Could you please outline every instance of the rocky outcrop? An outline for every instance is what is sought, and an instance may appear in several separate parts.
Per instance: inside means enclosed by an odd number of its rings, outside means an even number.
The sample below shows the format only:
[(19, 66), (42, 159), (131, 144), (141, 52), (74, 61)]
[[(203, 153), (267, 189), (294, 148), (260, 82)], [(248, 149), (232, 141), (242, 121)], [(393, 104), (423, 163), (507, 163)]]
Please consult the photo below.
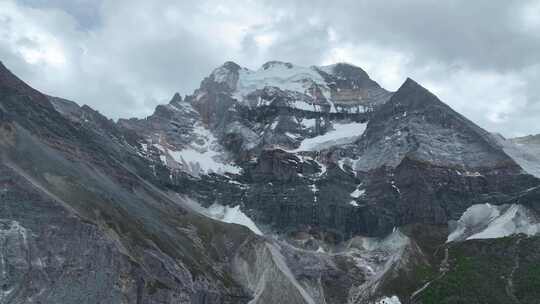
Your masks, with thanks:
[(316, 68), (325, 79), (331, 89), (331, 97), (338, 111), (345, 111), (349, 112), (359, 108), (372, 110), (388, 101), (392, 94), (379, 86), (375, 81), (371, 80), (368, 74), (360, 68), (346, 63), (339, 63), (334, 65)]
[(10, 168), (2, 166), (2, 188), (1, 197), (3, 207), (0, 213), (0, 251), (2, 284), (0, 294), (1, 303), (26, 303), (30, 302), (53, 303), (71, 303), (75, 302), (90, 303), (130, 303), (134, 302), (147, 303), (176, 299), (180, 302), (190, 303), (195, 287), (190, 272), (181, 264), (177, 264), (161, 252), (150, 249), (145, 250), (140, 257), (135, 257), (129, 247), (118, 233), (112, 222), (93, 223), (85, 220), (73, 213), (50, 195), (41, 190)]
[(147, 139), (148, 144), (158, 143), (163, 139), (169, 144), (179, 149), (189, 145), (192, 142), (196, 140), (196, 135), (194, 135), (194, 127), (201, 121), (199, 113), (196, 112), (189, 103), (183, 101), (179, 94), (175, 94), (169, 104), (157, 106), (153, 114), (144, 119), (119, 119), (118, 124), (119, 127), (133, 132)]
[(4, 96), (11, 95), (16, 95), (25, 96), (27, 100), (30, 100), (35, 103), (41, 106), (46, 107), (52, 108), (52, 105), (48, 101), (48, 99), (45, 95), (29, 86), (24, 82), (10, 72), (4, 65), (0, 60), (0, 94)]
[(304, 161), (293, 153), (278, 149), (268, 149), (261, 152), (257, 162), (252, 170), (250, 170), (250, 178), (254, 181), (260, 182), (269, 181), (287, 182), (297, 179), (303, 175), (311, 175), (321, 171), (320, 165), (313, 161)]

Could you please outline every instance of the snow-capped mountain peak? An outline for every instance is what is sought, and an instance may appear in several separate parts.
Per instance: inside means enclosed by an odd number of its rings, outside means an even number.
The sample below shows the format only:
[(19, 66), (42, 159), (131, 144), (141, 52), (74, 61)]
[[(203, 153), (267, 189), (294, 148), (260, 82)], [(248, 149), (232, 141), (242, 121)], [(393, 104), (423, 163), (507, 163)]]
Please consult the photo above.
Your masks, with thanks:
[(314, 86), (317, 86), (328, 94), (330, 91), (323, 77), (313, 68), (292, 65), (291, 63), (269, 62), (264, 64), (261, 68), (255, 71), (245, 69), (239, 70), (239, 76), (238, 81), (234, 95), (238, 100), (244, 100), (250, 93), (270, 87), (274, 87), (286, 92), (293, 92), (313, 96)]
[(274, 102), (281, 102), (282, 106), (304, 111), (321, 112), (348, 113), (369, 111), (389, 100), (391, 93), (380, 87), (375, 81), (371, 80), (365, 71), (353, 65), (344, 63), (321, 67), (314, 66), (306, 67), (280, 61), (269, 61), (256, 70), (249, 69), (232, 62), (227, 62), (217, 68), (204, 80), (196, 94), (197, 99), (204, 99), (208, 92), (220, 92), (230, 97), (237, 103), (244, 106), (253, 107), (266, 106)]

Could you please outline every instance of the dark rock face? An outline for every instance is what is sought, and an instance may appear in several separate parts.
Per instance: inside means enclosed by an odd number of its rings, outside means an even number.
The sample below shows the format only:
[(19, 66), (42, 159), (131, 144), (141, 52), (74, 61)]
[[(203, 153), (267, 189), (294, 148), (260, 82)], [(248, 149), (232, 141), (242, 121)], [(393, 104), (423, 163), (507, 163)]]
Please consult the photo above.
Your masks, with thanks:
[(388, 216), (386, 222), (378, 221), (383, 232), (394, 227), (413, 223), (438, 224), (444, 224), (453, 219), (458, 219), (465, 210), (473, 204), (486, 203), (501, 204), (510, 198), (518, 195), (530, 187), (537, 185), (538, 180), (528, 175), (516, 174), (511, 168), (510, 172), (505, 168), (486, 169), (486, 173), (477, 175), (466, 175), (450, 167), (436, 166), (409, 158), (405, 158), (396, 169), (378, 170), (370, 173), (366, 179), (367, 199), (371, 208), (377, 209), (381, 208), (380, 212)]
[[(45, 195), (11, 169), (3, 166), (1, 170), (3, 187), (1, 195), (3, 207), (0, 213), (0, 240), (2, 244), (0, 255), (4, 261), (1, 268), (2, 280), (3, 303), (24, 303), (30, 301), (46, 303), (94, 303), (98, 302), (109, 303), (131, 302), (150, 303), (157, 301), (170, 301), (175, 298), (180, 301), (189, 302), (193, 282), (187, 269), (179, 269), (172, 272), (154, 266), (154, 275), (149, 274), (129, 253), (112, 227), (103, 227), (83, 220), (70, 212), (58, 202)], [(148, 250), (142, 258), (149, 267), (155, 264), (170, 263), (162, 253)]]
[(516, 204), (520, 204), (525, 206), (537, 212), (538, 213), (540, 213), (540, 206), (538, 203), (540, 200), (540, 187), (536, 186), (530, 188), (509, 200), (504, 203)]
[(124, 129), (129, 130), (145, 138), (151, 138), (150, 143), (158, 143), (160, 139), (159, 136), (163, 136), (166, 141), (174, 146), (183, 147), (195, 140), (193, 130), (196, 122), (200, 121), (200, 116), (191, 107), (191, 106), (180, 101), (166, 105), (160, 105), (156, 108), (154, 114), (145, 119), (119, 119), (118, 126)]
[(48, 101), (45, 95), (32, 88), (18, 78), (14, 75), (0, 62), (0, 93), (4, 95), (11, 94), (17, 94), (26, 96), (28, 99), (45, 107), (52, 107)]
[(363, 181), (369, 208), (376, 213), (381, 213), (377, 225), (369, 225), (371, 231), (363, 231), (368, 234), (376, 231), (387, 231), (393, 227), (414, 223), (443, 224), (452, 219), (457, 219), (467, 207), (475, 203), (501, 203), (538, 184), (538, 180), (530, 175), (523, 174), (521, 169), (495, 142), (489, 134), (451, 109), (426, 90), (413, 81), (408, 79), (386, 104), (376, 111), (370, 121), (364, 134), (353, 149), (357, 149), (359, 158), (356, 169), (367, 172)]
[(279, 181), (284, 182), (291, 181), (298, 178), (300, 174), (307, 173), (307, 174), (319, 171), (316, 163), (304, 163), (300, 158), (295, 155), (282, 150), (275, 149), (273, 150), (266, 150), (261, 152), (259, 159), (250, 174), (251, 179), (257, 181)]
[(406, 156), (438, 165), (455, 167), (464, 169), (499, 166), (505, 163), (514, 167), (517, 173), (519, 168), (502, 150), (489, 133), (483, 130), (459, 114), (443, 103), (435, 96), (412, 80), (408, 79), (389, 101), (374, 114), (359, 145), (364, 151), (362, 155), (365, 160), (361, 164), (360, 169), (367, 170), (384, 165), (395, 166)]
[(337, 107), (343, 110), (349, 109), (359, 103), (368, 108), (372, 109), (388, 101), (392, 94), (379, 86), (375, 81), (371, 80), (366, 72), (360, 68), (346, 63), (339, 63), (328, 69), (318, 69), (319, 73), (325, 78), (326, 82), (330, 84), (331, 92), (331, 97), (334, 101)]

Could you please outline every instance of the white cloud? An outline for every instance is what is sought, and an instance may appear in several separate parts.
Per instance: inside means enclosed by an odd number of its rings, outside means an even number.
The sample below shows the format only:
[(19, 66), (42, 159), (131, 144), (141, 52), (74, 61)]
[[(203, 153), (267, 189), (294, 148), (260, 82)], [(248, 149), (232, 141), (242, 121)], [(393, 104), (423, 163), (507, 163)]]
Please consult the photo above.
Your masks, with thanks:
[(370, 76), (382, 86), (389, 90), (396, 91), (407, 77), (407, 66), (409, 61), (408, 56), (402, 53), (368, 44), (339, 43), (334, 47), (330, 48), (325, 55), (322, 63), (326, 65), (338, 62), (347, 62), (360, 67), (366, 71)]
[[(61, 38), (56, 37), (46, 30), (55, 24), (51, 18), (58, 18), (59, 21), (69, 23), (69, 18), (60, 12), (44, 13), (38, 10), (26, 9), (28, 10), (20, 10), (13, 2), (0, 2), (0, 35), (2, 44), (16, 54), (19, 54), (28, 64), (44, 64), (53, 67), (60, 68), (66, 64), (67, 59)], [(27, 22), (29, 17), (35, 20), (34, 22)]]
[(519, 131), (512, 130), (514, 121), (519, 119), (519, 113), (526, 111), (527, 101), (525, 90), (526, 84), (520, 75), (516, 73), (501, 74), (495, 72), (479, 71), (464, 67), (458, 67), (451, 69), (441, 66), (435, 66), (429, 69), (412, 71), (412, 75), (421, 83), (454, 109), (488, 130), (500, 132), (508, 136), (522, 135)]
[(341, 44), (329, 50), (324, 59), (323, 64), (330, 64), (336, 62), (349, 62), (361, 67), (376, 81), (384, 87), (390, 90), (397, 90), (408, 76), (414, 79), (456, 110), (488, 130), (497, 131), (510, 136), (524, 135), (523, 133), (512, 131), (512, 125), (515, 120), (519, 120), (519, 114), (527, 110), (526, 83), (519, 73), (511, 73), (503, 74), (491, 71), (480, 71), (464, 66), (456, 65), (450, 68), (446, 65), (435, 63), (430, 63), (418, 66), (412, 63), (411, 57), (399, 52), (372, 45)]
[(486, 14), (486, 7), (493, 7), (489, 0), (468, 4), (468, 15), (463, 16), (461, 9), (447, 3), (412, 1), (405, 10), (400, 1), (372, 2), (342, 1), (333, 5), (317, 0), (302, 2), (269, 1), (167, 0), (156, 2), (136, 0), (79, 1), (77, 7), (67, 0), (58, 0), (31, 7), (32, 0), (2, 0), (0, 6), (0, 59), (20, 77), (44, 92), (88, 104), (111, 117), (145, 116), (151, 113), (156, 104), (165, 102), (177, 91), (188, 95), (212, 69), (227, 60), (233, 60), (246, 67), (256, 68), (267, 60), (283, 60), (302, 65), (319, 65), (345, 61), (360, 66), (375, 80), (388, 90), (396, 90), (407, 77), (412, 77), (459, 111), (483, 127), (509, 135), (540, 132), (540, 125), (534, 122), (540, 117), (540, 90), (536, 85), (540, 79), (538, 2), (506, 2)]

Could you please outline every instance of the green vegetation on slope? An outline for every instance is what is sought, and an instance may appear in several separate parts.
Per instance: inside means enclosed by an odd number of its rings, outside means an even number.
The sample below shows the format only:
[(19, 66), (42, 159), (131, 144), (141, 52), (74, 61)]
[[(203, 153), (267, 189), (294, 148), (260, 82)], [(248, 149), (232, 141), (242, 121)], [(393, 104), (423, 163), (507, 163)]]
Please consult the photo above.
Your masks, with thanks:
[(415, 302), (425, 304), (485, 304), (540, 303), (540, 237), (526, 238), (522, 236), (515, 236), (500, 239), (474, 240), (449, 245), (449, 261), (450, 268), (447, 273), (432, 282), (419, 296)]

